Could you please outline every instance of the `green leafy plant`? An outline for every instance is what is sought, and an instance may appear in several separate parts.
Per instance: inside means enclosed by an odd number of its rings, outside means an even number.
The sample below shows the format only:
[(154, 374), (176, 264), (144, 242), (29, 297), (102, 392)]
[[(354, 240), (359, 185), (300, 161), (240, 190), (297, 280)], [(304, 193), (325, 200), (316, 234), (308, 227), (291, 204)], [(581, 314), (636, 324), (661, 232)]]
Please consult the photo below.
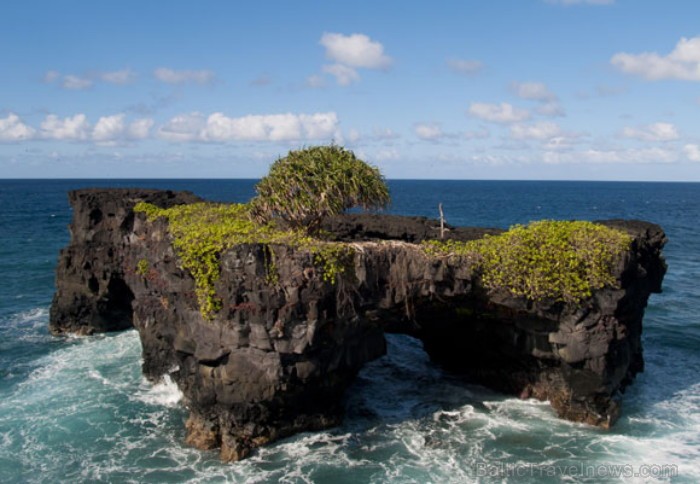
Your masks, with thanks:
[(508, 289), (513, 295), (526, 297), (530, 300), (552, 299), (576, 303), (592, 295), (593, 290), (617, 284), (612, 271), (614, 263), (623, 251), (629, 248), (632, 237), (625, 233), (602, 225), (583, 221), (558, 221), (544, 220), (526, 225), (515, 225), (508, 231), (496, 236), (486, 236), (482, 239), (466, 242), (449, 240), (424, 242), (423, 247), (430, 256), (457, 256), (469, 259), (482, 274), (482, 281), (488, 289)]
[(354, 250), (345, 244), (316, 239), (299, 230), (281, 230), (270, 224), (254, 222), (250, 215), (250, 207), (246, 204), (229, 204), (199, 203), (174, 206), (166, 209), (142, 202), (133, 207), (135, 212), (144, 213), (150, 222), (162, 217), (168, 221), (168, 230), (173, 237), (173, 244), (184, 267), (194, 278), (197, 298), (201, 314), (207, 319), (212, 319), (222, 306), (222, 302), (216, 295), (215, 285), (220, 276), (220, 256), (222, 252), (240, 244), (264, 244), (265, 280), (271, 286), (279, 282), (275, 257), (272, 245), (281, 244), (307, 251), (312, 255), (314, 263), (321, 268), (323, 280), (332, 283), (345, 272), (346, 266), (351, 263)]
[(318, 233), (322, 221), (325, 217), (339, 214), (352, 207), (361, 207), (365, 209), (375, 209), (385, 207), (389, 202), (389, 191), (384, 179), (378, 169), (357, 158), (353, 152), (337, 145), (311, 147), (289, 152), (287, 156), (274, 162), (268, 174), (256, 186), (257, 196), (251, 200), (251, 213), (258, 222), (265, 223), (275, 218), (279, 218), (287, 222), (291, 228), (303, 230), (310, 234)]
[(150, 264), (148, 260), (146, 259), (141, 259), (137, 262), (136, 269), (136, 273), (141, 276), (145, 278), (148, 274), (150, 270)]

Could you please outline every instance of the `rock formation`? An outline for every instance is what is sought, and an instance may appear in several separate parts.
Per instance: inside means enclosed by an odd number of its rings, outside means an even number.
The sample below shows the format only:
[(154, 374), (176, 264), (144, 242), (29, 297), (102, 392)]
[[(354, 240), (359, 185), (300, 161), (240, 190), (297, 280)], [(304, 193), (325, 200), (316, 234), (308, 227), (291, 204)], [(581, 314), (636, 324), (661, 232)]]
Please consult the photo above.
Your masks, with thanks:
[[(199, 448), (220, 448), (222, 460), (239, 460), (254, 448), (290, 434), (337, 425), (342, 414), (342, 395), (363, 364), (385, 354), (385, 331), (404, 332), (420, 338), (431, 358), (481, 384), (515, 395), (549, 400), (561, 418), (608, 427), (618, 418), (620, 394), (643, 367), (641, 336), (644, 310), (650, 293), (659, 292), (666, 268), (661, 252), (666, 237), (659, 226), (640, 221), (607, 221), (602, 223), (629, 232), (635, 239), (614, 270), (621, 287), (600, 289), (580, 305), (557, 302), (529, 302), (504, 291), (486, 291), (470, 268), (451, 257), (428, 257), (416, 242), (437, 236), (436, 223), (425, 218), (350, 214), (327, 222), (325, 229), (356, 247), (352, 275), (334, 284), (324, 281), (309, 252), (282, 245), (243, 244), (223, 253), (216, 291), (225, 304), (212, 321), (199, 313), (193, 277), (180, 266), (164, 218), (150, 222), (132, 209), (141, 200), (163, 207), (200, 201), (189, 192), (116, 189), (73, 191), (68, 195), (74, 212), (70, 245), (61, 252), (57, 270), (57, 289), (51, 310), (50, 330), (54, 333), (88, 334), (136, 327), (143, 346), (143, 372), (154, 382), (170, 374), (183, 393), (190, 416), (187, 422), (187, 442)], [(451, 228), (448, 236), (461, 240), (476, 239), (497, 229)], [(273, 256), (278, 277), (273, 283), (266, 276), (266, 262)]]

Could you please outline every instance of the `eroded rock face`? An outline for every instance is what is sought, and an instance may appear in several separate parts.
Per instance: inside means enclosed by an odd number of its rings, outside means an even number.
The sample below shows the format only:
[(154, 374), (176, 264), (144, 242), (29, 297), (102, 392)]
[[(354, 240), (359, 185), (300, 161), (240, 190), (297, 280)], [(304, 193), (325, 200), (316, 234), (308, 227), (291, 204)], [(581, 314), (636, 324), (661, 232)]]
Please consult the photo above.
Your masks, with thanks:
[[(579, 308), (559, 303), (529, 304), (508, 294), (484, 291), (470, 268), (451, 258), (428, 258), (415, 242), (437, 236), (436, 222), (420, 218), (352, 215), (328, 221), (325, 228), (357, 246), (353, 275), (334, 285), (324, 281), (310, 254), (285, 246), (241, 245), (223, 254), (217, 292), (225, 304), (213, 321), (203, 319), (198, 309), (192, 277), (180, 267), (163, 219), (152, 223), (131, 209), (139, 200), (165, 207), (200, 200), (190, 193), (135, 190), (81, 190), (69, 194), (74, 210), (70, 245), (61, 252), (50, 325), (52, 332), (85, 334), (136, 327), (142, 340), (145, 376), (155, 381), (169, 374), (182, 390), (189, 412), (187, 443), (203, 449), (220, 448), (223, 460), (238, 460), (258, 446), (296, 432), (325, 428), (340, 422), (342, 394), (365, 363), (385, 354), (384, 331), (401, 331), (420, 337), (431, 358), (488, 386), (520, 396), (548, 399), (563, 418), (608, 427), (619, 414), (619, 394), (643, 366), (641, 338), (643, 312), (650, 292), (658, 292), (666, 268), (660, 253), (666, 238), (658, 226), (642, 222), (609, 221), (604, 223), (630, 232), (636, 240), (617, 268), (622, 288), (601, 290)], [(448, 236), (466, 240), (497, 232), (493, 229), (451, 228)], [(268, 284), (266, 261), (274, 259), (279, 280)]]

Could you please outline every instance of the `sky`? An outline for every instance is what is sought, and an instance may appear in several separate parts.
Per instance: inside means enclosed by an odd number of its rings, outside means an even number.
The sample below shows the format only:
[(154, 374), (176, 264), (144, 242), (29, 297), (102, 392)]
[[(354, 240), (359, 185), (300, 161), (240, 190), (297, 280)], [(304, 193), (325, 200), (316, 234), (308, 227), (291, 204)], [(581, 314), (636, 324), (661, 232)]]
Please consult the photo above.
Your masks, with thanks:
[(265, 175), (270, 164), (289, 150), (333, 142), (346, 146), (392, 179), (484, 179), (700, 181), (700, 3), (696, 0), (637, 0), (271, 1), (65, 1), (7, 0), (0, 19), (0, 178), (256, 178)]

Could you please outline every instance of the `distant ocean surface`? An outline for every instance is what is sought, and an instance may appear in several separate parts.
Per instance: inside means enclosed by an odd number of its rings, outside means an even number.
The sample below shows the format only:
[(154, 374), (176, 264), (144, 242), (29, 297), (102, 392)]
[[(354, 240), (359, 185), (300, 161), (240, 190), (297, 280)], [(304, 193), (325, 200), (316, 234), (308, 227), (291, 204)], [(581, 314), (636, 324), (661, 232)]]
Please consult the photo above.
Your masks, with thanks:
[[(642, 183), (476, 181), (391, 181), (392, 213), (435, 217), (440, 201), (450, 224), (499, 227), (541, 219), (581, 219), (636, 218), (661, 224), (670, 239), (665, 251), (669, 269), (662, 294), (652, 295), (643, 325), (646, 369), (624, 395), (623, 416), (611, 432), (558, 420), (547, 403), (512, 398), (463, 382), (430, 363), (419, 342), (405, 336), (389, 335), (388, 355), (366, 366), (346, 395), (347, 416), (342, 426), (322, 432), (301, 434), (262, 449), (243, 462), (223, 465), (215, 452), (198, 451), (183, 445), (185, 411), (179, 404), (180, 394), (172, 383), (153, 386), (141, 377), (140, 342), (135, 331), (81, 338), (53, 338), (47, 330), (49, 308), (54, 288), (54, 271), (59, 249), (68, 244), (71, 213), (66, 196), (68, 190), (85, 187), (141, 187), (189, 190), (210, 200), (245, 201), (253, 195), (254, 180), (0, 180), (0, 482), (314, 482), (318, 483), (409, 482), (622, 482), (619, 478), (601, 476), (612, 465), (628, 465), (634, 473), (651, 473), (652, 477), (625, 478), (624, 482), (700, 482), (700, 184)], [(654, 479), (661, 466), (677, 466), (678, 477)]]

